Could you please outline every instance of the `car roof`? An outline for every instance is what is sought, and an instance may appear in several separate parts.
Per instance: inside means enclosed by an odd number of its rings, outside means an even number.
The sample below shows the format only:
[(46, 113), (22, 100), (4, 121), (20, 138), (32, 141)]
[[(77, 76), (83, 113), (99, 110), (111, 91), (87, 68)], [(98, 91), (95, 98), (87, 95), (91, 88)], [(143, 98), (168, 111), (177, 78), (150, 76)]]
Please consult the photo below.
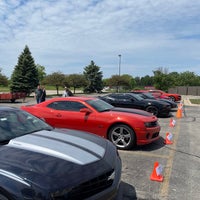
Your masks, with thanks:
[(55, 97), (45, 101), (62, 101), (71, 100), (84, 101), (89, 100), (96, 99), (98, 98), (92, 97), (78, 96), (72, 96), (68, 97)]

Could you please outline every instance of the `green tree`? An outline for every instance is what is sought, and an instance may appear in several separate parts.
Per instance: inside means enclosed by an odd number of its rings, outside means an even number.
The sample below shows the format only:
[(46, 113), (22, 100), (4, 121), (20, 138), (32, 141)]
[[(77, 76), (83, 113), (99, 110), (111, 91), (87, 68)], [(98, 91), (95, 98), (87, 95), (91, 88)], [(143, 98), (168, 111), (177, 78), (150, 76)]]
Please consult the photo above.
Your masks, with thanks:
[(146, 86), (153, 86), (154, 82), (153, 77), (152, 77), (148, 75), (147, 75), (141, 78), (141, 85), (145, 87)]
[(121, 79), (120, 84), (121, 85), (122, 85), (125, 90), (130, 90), (134, 88), (136, 82), (135, 81), (135, 80), (131, 75), (127, 74), (123, 74), (120, 78)]
[(13, 72), (11, 76), (11, 81), (10, 88), (11, 92), (24, 92), (27, 94), (29, 94), (34, 91), (34, 90), (37, 86), (39, 84), (38, 73), (34, 60), (29, 49), (27, 45), (26, 45), (23, 51), (19, 57), (18, 59), (18, 63), (15, 67)]
[(154, 87), (157, 89), (162, 89), (160, 90), (168, 91), (169, 88), (174, 86), (174, 83), (172, 78), (165, 72), (163, 74), (163, 71), (158, 69), (159, 70), (153, 71), (154, 75), (153, 79), (154, 81)]
[(137, 76), (136, 78), (135, 76), (135, 83), (136, 87), (141, 87), (142, 86), (141, 82), (141, 78)]
[(187, 72), (183, 72), (179, 74), (179, 85), (182, 86), (198, 86), (199, 84), (199, 78), (194, 72), (186, 71)]
[(75, 95), (75, 90), (78, 88), (82, 88), (86, 87), (88, 83), (84, 75), (82, 74), (69, 74), (71, 75), (67, 75), (65, 78), (64, 85), (67, 87), (73, 87), (74, 93)]
[(4, 75), (2, 74), (2, 70), (0, 67), (0, 86), (8, 86), (9, 82), (8, 78)]
[(38, 64), (36, 66), (38, 73), (38, 78), (40, 83), (43, 83), (43, 81), (46, 76), (45, 67)]
[(171, 80), (174, 86), (181, 86), (181, 82), (180, 75), (178, 72), (172, 72), (168, 74), (169, 79)]
[(100, 67), (96, 65), (95, 65), (94, 61), (91, 61), (90, 65), (89, 65), (84, 68), (84, 72), (83, 72), (85, 77), (88, 82), (88, 85), (84, 88), (84, 92), (92, 93), (93, 92), (100, 92), (103, 88), (103, 83), (102, 79), (103, 75), (101, 70), (100, 72)]
[(119, 92), (121, 89), (126, 90), (130, 90), (134, 87), (135, 83), (135, 81), (132, 77), (132, 76), (125, 74), (120, 76), (119, 75), (115, 75), (111, 76), (111, 77), (108, 81), (109, 86), (111, 87), (115, 87), (117, 92)]
[(57, 95), (59, 95), (59, 86), (63, 87), (62, 88), (64, 87), (65, 75), (63, 73), (59, 72), (55, 72), (51, 74), (46, 76), (44, 80), (44, 83), (49, 85), (54, 86), (56, 87)]

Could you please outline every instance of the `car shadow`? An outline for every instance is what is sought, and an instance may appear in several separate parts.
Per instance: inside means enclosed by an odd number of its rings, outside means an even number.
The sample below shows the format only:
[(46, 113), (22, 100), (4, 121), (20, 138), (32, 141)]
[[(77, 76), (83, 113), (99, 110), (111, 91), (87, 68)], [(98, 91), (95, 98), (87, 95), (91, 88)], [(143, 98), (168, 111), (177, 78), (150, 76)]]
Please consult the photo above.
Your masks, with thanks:
[(135, 188), (131, 185), (122, 181), (121, 181), (118, 192), (117, 197), (113, 200), (137, 200), (137, 197)]
[(162, 148), (167, 144), (165, 144), (165, 140), (161, 135), (160, 138), (157, 140), (149, 144), (145, 145), (140, 145), (139, 147), (139, 145), (133, 148), (133, 150), (142, 151), (152, 151)]

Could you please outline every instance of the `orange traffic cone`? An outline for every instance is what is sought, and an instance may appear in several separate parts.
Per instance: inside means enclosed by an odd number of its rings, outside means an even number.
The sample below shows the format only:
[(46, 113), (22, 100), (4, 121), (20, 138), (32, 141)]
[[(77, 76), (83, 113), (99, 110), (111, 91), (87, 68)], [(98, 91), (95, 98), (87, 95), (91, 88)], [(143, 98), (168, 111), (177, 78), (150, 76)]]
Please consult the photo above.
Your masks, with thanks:
[(176, 115), (177, 118), (182, 118), (182, 106), (183, 105), (179, 104), (178, 109)]
[(176, 121), (172, 118), (171, 117), (169, 125), (170, 127), (174, 127), (176, 123)]
[(166, 138), (164, 142), (164, 143), (168, 145), (169, 144), (173, 144), (172, 140), (173, 136), (171, 133), (167, 132), (166, 134)]
[(151, 180), (153, 181), (157, 181), (162, 182), (163, 181), (163, 177), (162, 172), (163, 170), (161, 165), (157, 162), (154, 163), (154, 168), (150, 177)]

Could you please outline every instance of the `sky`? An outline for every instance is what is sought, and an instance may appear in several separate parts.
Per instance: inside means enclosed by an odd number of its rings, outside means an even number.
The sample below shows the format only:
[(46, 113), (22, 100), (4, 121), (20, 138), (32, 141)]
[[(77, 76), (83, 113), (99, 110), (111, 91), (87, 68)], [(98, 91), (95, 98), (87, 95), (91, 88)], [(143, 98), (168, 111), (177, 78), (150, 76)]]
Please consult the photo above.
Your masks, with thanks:
[(27, 44), (36, 64), (44, 66), (46, 74), (50, 74), (54, 72), (61, 72), (65, 74), (79, 74), (83, 73), (85, 67), (89, 65), (93, 60), (103, 74), (103, 78), (109, 78), (113, 75), (117, 75), (128, 74), (135, 77), (153, 76), (153, 71), (162, 68), (166, 69), (168, 73), (172, 72), (176, 72), (180, 73), (188, 71), (193, 72), (199, 76), (200, 72), (200, 0), (94, 0), (0, 0), (0, 65), (1, 73), (10, 78), (21, 54)]

